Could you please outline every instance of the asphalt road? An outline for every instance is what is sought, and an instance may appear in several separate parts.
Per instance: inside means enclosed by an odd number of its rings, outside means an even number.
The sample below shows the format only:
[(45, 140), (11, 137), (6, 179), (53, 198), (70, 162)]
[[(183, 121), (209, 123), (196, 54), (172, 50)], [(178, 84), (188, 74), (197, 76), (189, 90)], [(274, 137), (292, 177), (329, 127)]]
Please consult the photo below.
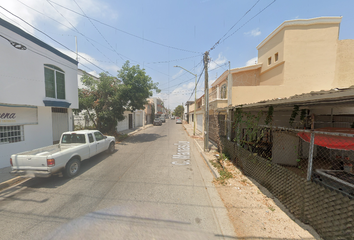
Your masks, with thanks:
[[(116, 145), (116, 152), (111, 155), (104, 153), (82, 162), (80, 174), (74, 178), (70, 179), (56, 176), (44, 179), (40, 178), (32, 179), (18, 186), (0, 193), (0, 239), (139, 239), (234, 239), (234, 232), (229, 220), (225, 209), (212, 183), (212, 175), (190, 137), (187, 136), (181, 124), (175, 124), (175, 120), (168, 120), (161, 126), (156, 126), (148, 128), (130, 137), (120, 144)], [(190, 158), (188, 159), (172, 158), (179, 153)]]

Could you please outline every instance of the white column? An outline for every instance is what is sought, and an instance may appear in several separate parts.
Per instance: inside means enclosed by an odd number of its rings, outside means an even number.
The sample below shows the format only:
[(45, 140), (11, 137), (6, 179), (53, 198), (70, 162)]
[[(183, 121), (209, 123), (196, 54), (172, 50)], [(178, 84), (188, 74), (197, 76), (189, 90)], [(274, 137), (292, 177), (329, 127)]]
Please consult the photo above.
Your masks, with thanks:
[(230, 72), (228, 75), (227, 91), (228, 105), (230, 105), (232, 104), (232, 90), (233, 82), (232, 75)]
[(146, 119), (145, 114), (145, 110), (143, 110), (143, 120), (142, 118), (143, 124), (143, 128), (145, 128), (145, 121)]

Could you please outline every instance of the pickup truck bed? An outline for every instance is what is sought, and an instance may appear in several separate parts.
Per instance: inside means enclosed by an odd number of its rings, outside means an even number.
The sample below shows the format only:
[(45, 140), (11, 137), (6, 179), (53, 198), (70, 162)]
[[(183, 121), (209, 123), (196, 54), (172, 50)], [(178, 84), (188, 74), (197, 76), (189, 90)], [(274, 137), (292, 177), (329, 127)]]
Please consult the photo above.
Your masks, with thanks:
[(53, 145), (24, 152), (12, 155), (11, 160), (12, 169), (11, 174), (16, 176), (25, 175), (32, 177), (47, 177), (62, 172), (66, 173), (70, 177), (76, 175), (80, 166), (80, 162), (106, 150), (113, 152), (114, 150), (115, 138), (103, 136), (99, 131), (93, 130), (85, 130), (81, 131), (67, 132), (63, 133), (59, 144)]

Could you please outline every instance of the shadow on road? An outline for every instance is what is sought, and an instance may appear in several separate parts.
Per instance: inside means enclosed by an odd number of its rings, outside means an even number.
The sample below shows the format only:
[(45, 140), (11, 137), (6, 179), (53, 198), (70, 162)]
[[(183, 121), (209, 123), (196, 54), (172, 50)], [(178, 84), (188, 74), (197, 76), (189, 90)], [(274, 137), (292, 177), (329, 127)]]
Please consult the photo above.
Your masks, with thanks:
[(143, 134), (134, 135), (124, 140), (125, 141), (120, 144), (123, 145), (125, 144), (123, 143), (134, 143), (151, 142), (157, 140), (159, 138), (167, 137), (167, 135), (161, 135), (153, 133), (141, 133)]
[[(103, 152), (89, 159), (82, 161), (78, 175), (72, 178), (68, 178), (64, 176), (60, 175), (57, 175), (46, 178), (33, 178), (26, 182), (21, 185), (24, 186), (32, 188), (55, 188), (62, 185), (66, 183), (72, 179), (74, 179), (89, 170), (93, 167), (94, 167), (102, 161), (103, 161), (110, 156), (110, 155), (105, 152)], [(114, 153), (113, 154), (117, 153), (117, 148)]]

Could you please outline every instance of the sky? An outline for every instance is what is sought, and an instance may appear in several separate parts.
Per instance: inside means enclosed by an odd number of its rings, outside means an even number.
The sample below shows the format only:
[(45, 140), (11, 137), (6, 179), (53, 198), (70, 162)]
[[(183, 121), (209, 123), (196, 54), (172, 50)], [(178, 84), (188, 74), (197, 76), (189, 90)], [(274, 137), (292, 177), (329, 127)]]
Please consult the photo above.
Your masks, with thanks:
[(161, 91), (158, 95), (154, 91), (154, 96), (162, 99), (167, 107), (173, 111), (177, 105), (194, 100), (195, 76), (181, 68), (173, 66), (180, 66), (198, 75), (197, 98), (204, 94), (203, 55), (208, 50), (210, 59), (208, 67), (209, 85), (230, 67), (231, 69), (255, 64), (257, 57), (257, 45), (286, 20), (313, 18), (327, 16), (343, 16), (338, 39), (354, 39), (354, 1), (350, 0), (205, 0), (101, 0), (0, 0), (0, 17), (24, 30), (37, 38), (76, 59), (76, 51), (75, 36), (77, 40), (79, 68), (97, 76), (104, 71), (115, 77), (123, 64), (128, 60), (131, 65), (140, 65), (158, 86)]

